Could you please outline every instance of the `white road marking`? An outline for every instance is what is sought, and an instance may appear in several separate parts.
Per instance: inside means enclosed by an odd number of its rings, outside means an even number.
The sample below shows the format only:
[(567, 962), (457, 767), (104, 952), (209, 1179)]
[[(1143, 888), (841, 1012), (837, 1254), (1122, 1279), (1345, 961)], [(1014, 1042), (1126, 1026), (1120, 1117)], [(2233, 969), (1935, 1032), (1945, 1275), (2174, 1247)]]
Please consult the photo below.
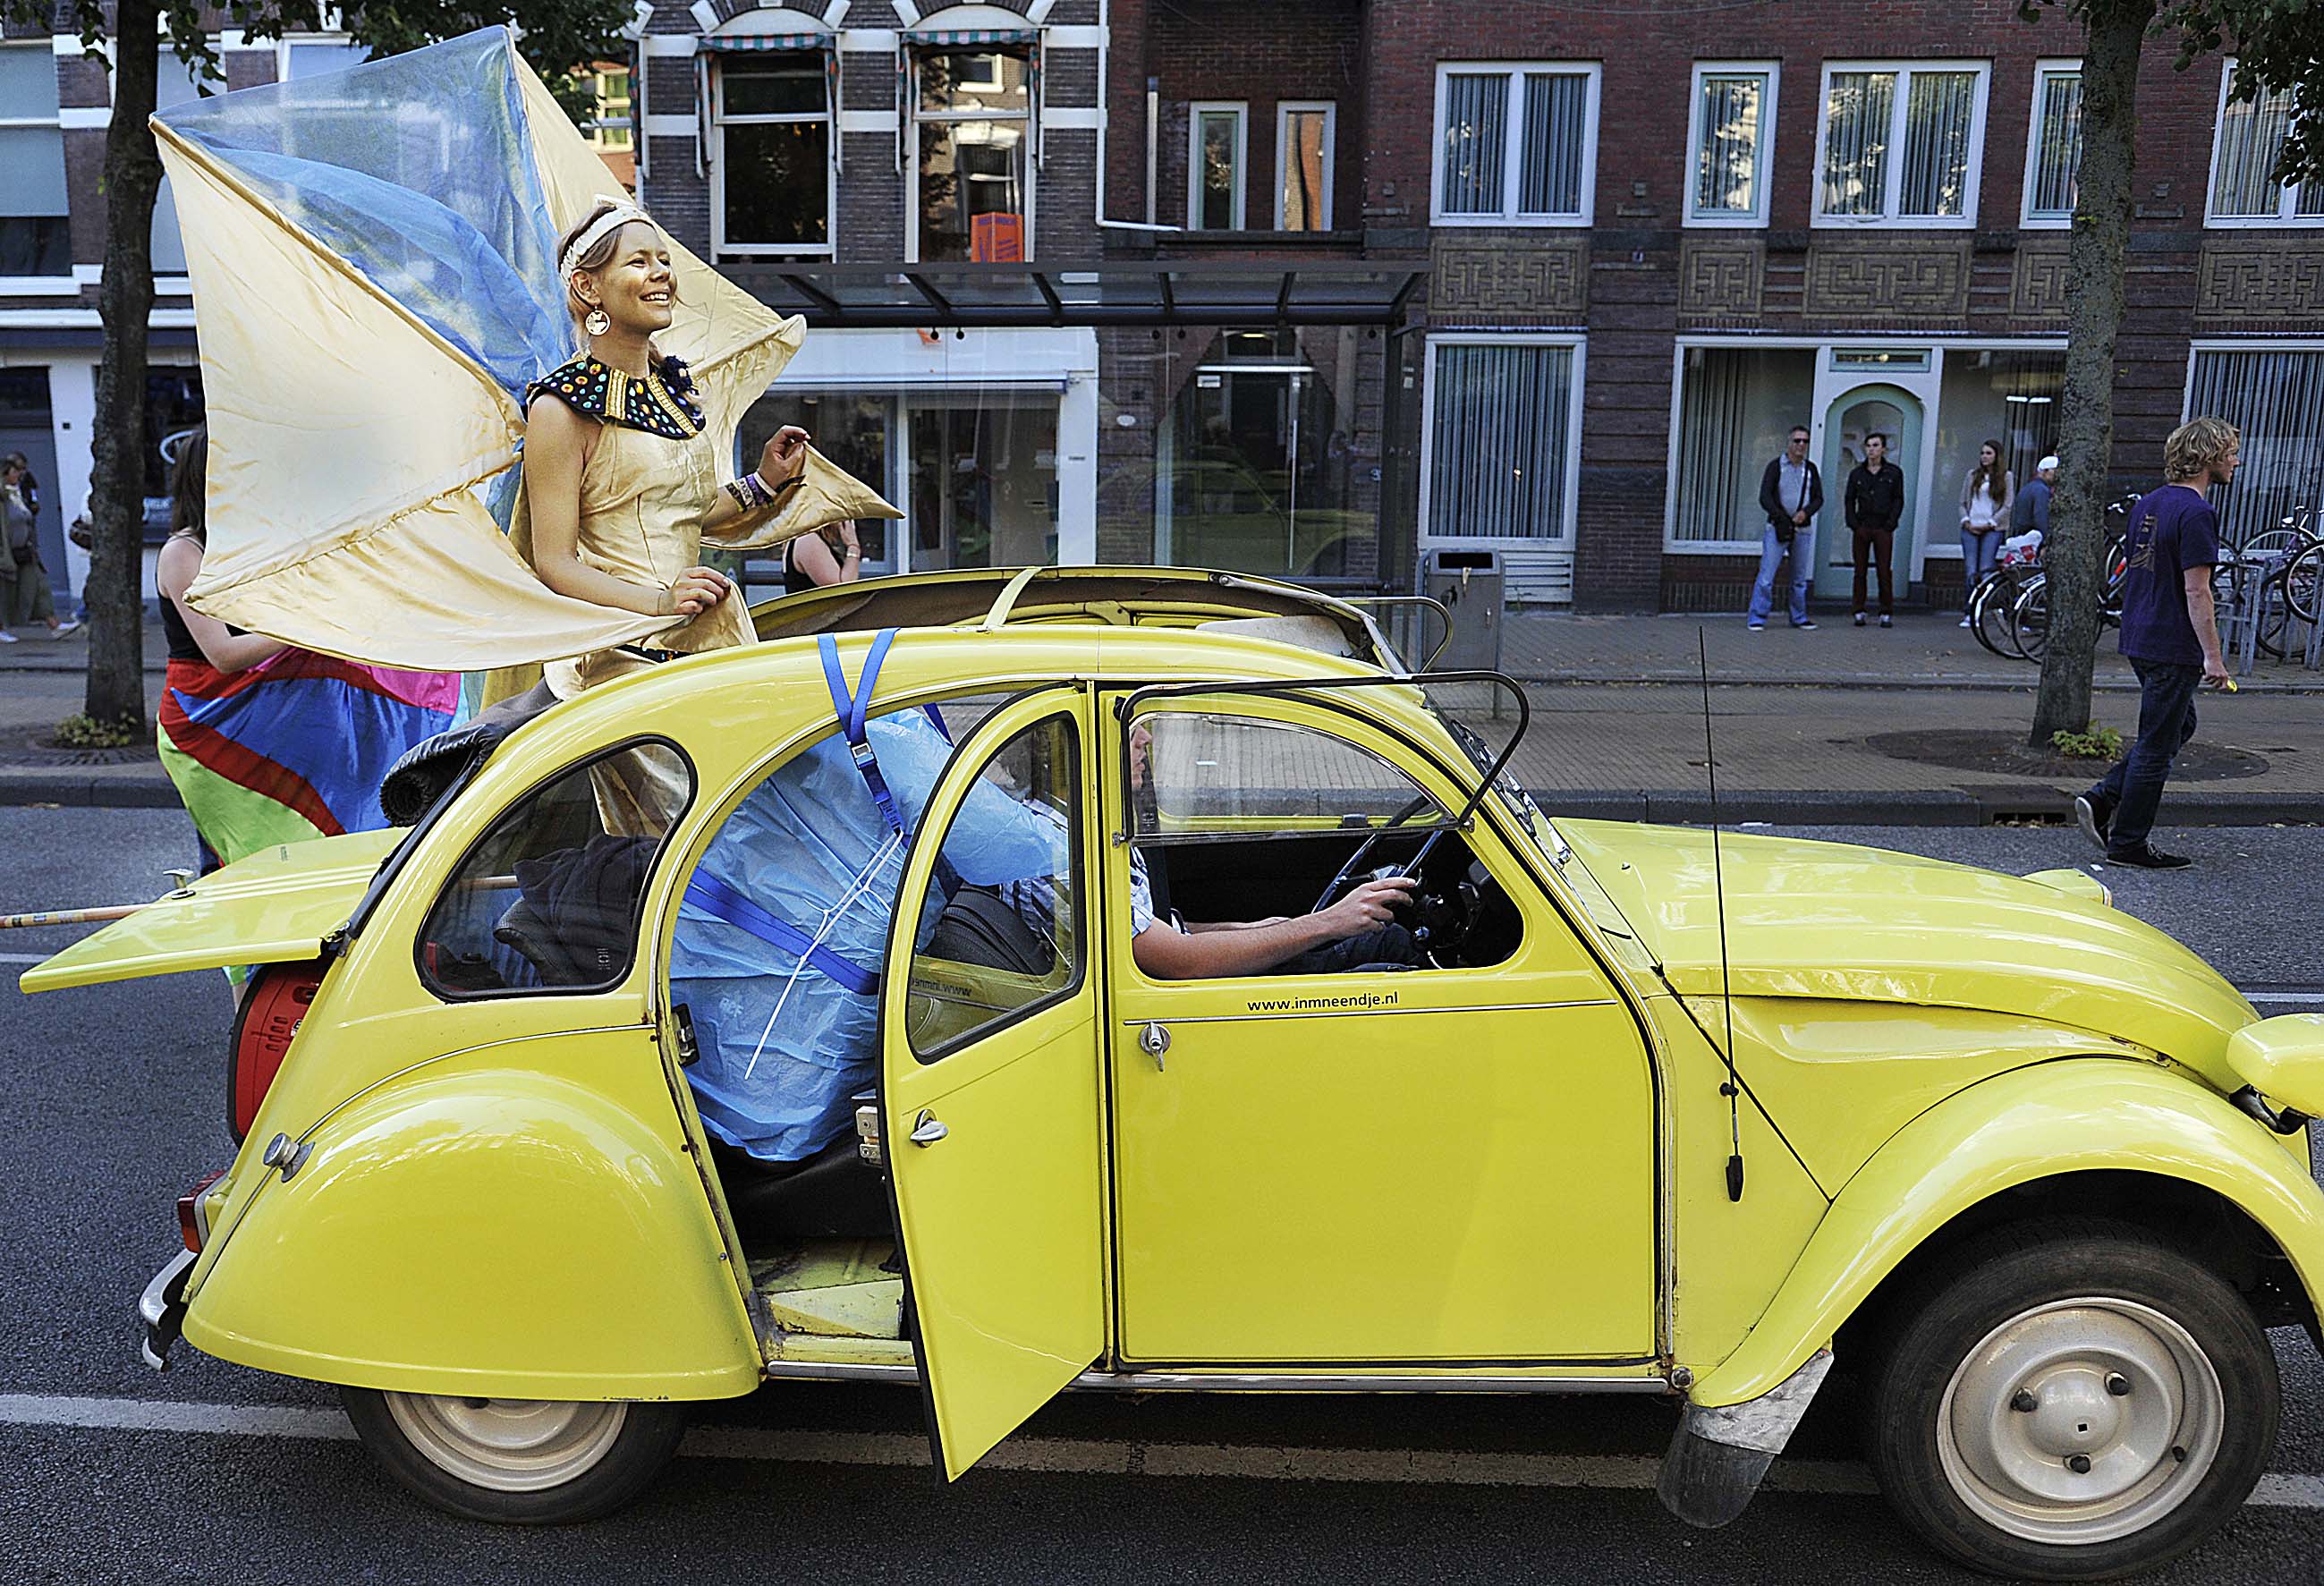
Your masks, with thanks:
[(2324, 1010), (2324, 991), (2302, 991), (2264, 992), (2246, 992), (2246, 999), (2256, 1006), (2281, 1005)]
[(0, 963), (14, 964), (35, 965), (42, 963), (54, 954), (11, 953), (0, 953)]
[[(1162, 1443), (1019, 1436), (1005, 1441), (980, 1461), (980, 1468), (1037, 1473), (1302, 1481), (1645, 1490), (1654, 1487), (1660, 1461), (1645, 1456), (1546, 1454), (1454, 1450), (1380, 1450)], [(352, 1440), (353, 1429), (338, 1411), (96, 1397), (0, 1395), (0, 1425), (335, 1441)], [(682, 1457), (867, 1467), (921, 1468), (929, 1462), (926, 1440), (909, 1434), (760, 1428), (714, 1425), (694, 1427), (680, 1448)], [(1846, 1462), (1778, 1459), (1766, 1480), (1769, 1491), (1867, 1496), (1877, 1490), (1866, 1466)], [(2248, 1504), (2264, 1508), (2324, 1509), (2324, 1476), (2281, 1473), (2263, 1476)]]

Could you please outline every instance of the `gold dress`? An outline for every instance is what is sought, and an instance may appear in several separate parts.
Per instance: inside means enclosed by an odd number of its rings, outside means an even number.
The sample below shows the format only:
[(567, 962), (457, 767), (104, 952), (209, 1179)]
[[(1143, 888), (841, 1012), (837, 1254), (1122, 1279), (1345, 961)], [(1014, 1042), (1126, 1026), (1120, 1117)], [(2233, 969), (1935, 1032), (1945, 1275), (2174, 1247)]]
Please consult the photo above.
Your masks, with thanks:
[[(645, 589), (669, 590), (682, 573), (700, 564), (704, 518), (718, 499), (717, 450), (703, 433), (701, 410), (690, 401), (690, 378), (678, 359), (663, 358), (655, 373), (639, 380), (585, 355), (555, 370), (528, 389), (527, 401), (547, 392), (601, 424), (581, 479), (576, 556), (586, 566)], [(596, 777), (601, 810), (611, 831), (659, 834), (675, 816), (686, 794), (674, 762), (626, 755), (601, 769)], [(708, 610), (644, 641), (652, 649), (686, 653), (750, 642), (753, 637), (745, 601), (738, 588)], [(549, 687), (560, 699), (654, 664), (638, 655), (610, 648), (549, 663), (542, 670)], [(530, 558), (529, 512), (521, 502), (511, 535), (521, 553)], [(748, 533), (764, 514), (745, 514), (724, 526), (733, 533)]]

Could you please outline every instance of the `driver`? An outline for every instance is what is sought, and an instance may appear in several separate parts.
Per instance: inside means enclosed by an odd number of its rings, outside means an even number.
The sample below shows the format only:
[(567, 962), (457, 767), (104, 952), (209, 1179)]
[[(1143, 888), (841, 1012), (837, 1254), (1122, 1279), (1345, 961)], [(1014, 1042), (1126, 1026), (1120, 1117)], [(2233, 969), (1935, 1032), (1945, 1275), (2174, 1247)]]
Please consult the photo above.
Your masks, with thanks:
[[(1222, 978), (1274, 973), (1302, 974), (1339, 973), (1371, 964), (1418, 967), (1423, 960), (1410, 932), (1393, 919), (1394, 910), (1410, 901), (1419, 883), (1410, 877), (1367, 879), (1328, 907), (1297, 917), (1278, 916), (1254, 921), (1198, 923), (1157, 917), (1147, 865), (1134, 846), (1130, 854), (1131, 955), (1140, 972), (1158, 981)], [(1046, 933), (1056, 917), (1053, 879), (1038, 874), (1001, 885), (1000, 894), (1029, 926)], [(1133, 798), (1145, 788), (1152, 735), (1142, 722), (1131, 727), (1130, 765)], [(1062, 816), (1037, 801), (1030, 807), (1062, 825)]]

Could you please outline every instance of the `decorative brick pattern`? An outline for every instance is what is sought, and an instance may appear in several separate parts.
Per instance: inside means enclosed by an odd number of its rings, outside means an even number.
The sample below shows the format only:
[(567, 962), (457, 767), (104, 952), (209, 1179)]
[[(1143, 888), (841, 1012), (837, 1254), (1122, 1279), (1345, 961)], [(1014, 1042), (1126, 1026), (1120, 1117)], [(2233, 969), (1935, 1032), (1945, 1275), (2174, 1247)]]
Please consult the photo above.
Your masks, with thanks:
[(2284, 240), (2208, 239), (2201, 255), (2194, 311), (2200, 318), (2217, 322), (2269, 321), (2324, 316), (2324, 254), (2311, 235)]
[(2069, 302), (2068, 252), (2065, 244), (2038, 245), (2022, 241), (2015, 257), (2010, 294), (2010, 310), (2015, 318), (2063, 320)]
[(1433, 320), (1449, 327), (1463, 321), (1506, 323), (1515, 319), (1571, 323), (1587, 312), (1588, 242), (1579, 235), (1549, 237), (1529, 235), (1520, 238), (1461, 235), (1436, 239), (1432, 256), (1434, 270), (1430, 302)]
[(1818, 239), (1810, 244), (1803, 309), (1809, 315), (1858, 320), (1895, 318), (1916, 323), (1966, 317), (1969, 271), (1969, 245), (1968, 238)]
[(1761, 310), (1766, 250), (1763, 240), (1752, 237), (1695, 235), (1685, 238), (1680, 255), (1677, 292), (1679, 312), (1683, 315), (1725, 318), (1757, 318)]

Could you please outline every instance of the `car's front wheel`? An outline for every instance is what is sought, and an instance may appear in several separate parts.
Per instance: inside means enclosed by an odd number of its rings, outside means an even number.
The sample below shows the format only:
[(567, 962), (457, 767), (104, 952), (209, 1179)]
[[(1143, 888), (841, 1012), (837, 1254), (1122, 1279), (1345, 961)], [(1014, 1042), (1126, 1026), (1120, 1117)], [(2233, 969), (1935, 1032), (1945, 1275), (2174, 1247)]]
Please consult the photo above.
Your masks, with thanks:
[(1997, 1573), (2050, 1580), (2103, 1579), (2153, 1566), (2194, 1545), (2236, 1513), (2258, 1480), (2273, 1451), (2280, 1407), (2275, 1360), (2264, 1333), (2235, 1288), (2189, 1254), (2123, 1223), (2078, 1220), (1996, 1231), (1940, 1260), (1896, 1300), (1873, 1382), (1870, 1457), (1886, 1498), (1930, 1545), (1968, 1564)]
[(629, 1503), (650, 1483), (674, 1452), (687, 1425), (684, 1406), (664, 1404), (512, 1399), (427, 1395), (341, 1388), (343, 1405), (366, 1449), (401, 1484), (436, 1507), (464, 1517), (506, 1524), (558, 1524), (597, 1518)]

